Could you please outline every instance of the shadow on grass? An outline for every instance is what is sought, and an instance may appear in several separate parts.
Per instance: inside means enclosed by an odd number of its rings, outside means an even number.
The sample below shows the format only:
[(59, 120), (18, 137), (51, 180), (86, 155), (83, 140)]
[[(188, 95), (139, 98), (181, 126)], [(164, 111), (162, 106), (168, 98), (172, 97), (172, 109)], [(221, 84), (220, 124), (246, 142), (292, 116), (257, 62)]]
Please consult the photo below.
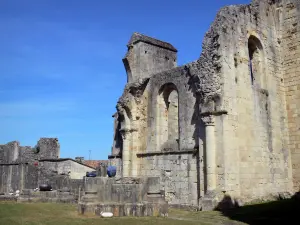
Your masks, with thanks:
[(279, 199), (276, 201), (256, 204), (243, 206), (240, 207), (236, 201), (232, 200), (230, 196), (226, 196), (218, 205), (217, 210), (221, 211), (223, 215), (233, 220), (242, 222), (246, 223), (250, 225), (271, 224), (282, 224), (286, 225), (293, 224), (300, 224), (300, 193), (296, 193), (292, 198), (288, 199)]

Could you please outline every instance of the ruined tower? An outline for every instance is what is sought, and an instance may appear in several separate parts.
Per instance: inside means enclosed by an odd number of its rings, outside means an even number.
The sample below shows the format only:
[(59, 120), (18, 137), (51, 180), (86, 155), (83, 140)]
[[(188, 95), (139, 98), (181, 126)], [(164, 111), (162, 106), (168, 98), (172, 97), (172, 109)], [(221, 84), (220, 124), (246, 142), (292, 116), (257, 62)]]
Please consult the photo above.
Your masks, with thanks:
[(139, 33), (134, 33), (130, 39), (127, 45), (128, 51), (123, 61), (127, 74), (127, 82), (130, 83), (136, 81), (140, 79), (146, 78), (151, 76), (151, 74), (155, 74), (166, 70), (171, 69), (177, 66), (177, 50), (170, 44), (144, 35)]
[(232, 199), (247, 202), (254, 200), (273, 198), (284, 192), (294, 193), (300, 190), (300, 135), (299, 128), (300, 114), (299, 107), (300, 85), (299, 58), (300, 0), (252, 0), (250, 5), (234, 5), (222, 7), (204, 38), (200, 57), (195, 61), (179, 67), (176, 66), (176, 49), (171, 45), (134, 32), (128, 44), (128, 53), (123, 61), (127, 72), (128, 82), (117, 104), (118, 123), (115, 127), (122, 142), (119, 152), (120, 164), (123, 170), (121, 176), (125, 177), (154, 176), (162, 178), (161, 188), (170, 205), (187, 205), (207, 210), (211, 209), (229, 195)]

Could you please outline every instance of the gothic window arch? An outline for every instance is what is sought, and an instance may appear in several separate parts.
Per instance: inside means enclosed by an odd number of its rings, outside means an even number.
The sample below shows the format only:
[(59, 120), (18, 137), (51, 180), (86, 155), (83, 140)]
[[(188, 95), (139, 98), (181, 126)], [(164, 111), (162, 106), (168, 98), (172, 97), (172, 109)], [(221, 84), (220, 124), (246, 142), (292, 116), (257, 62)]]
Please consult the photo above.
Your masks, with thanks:
[(255, 85), (260, 87), (261, 88), (265, 88), (266, 86), (265, 66), (264, 63), (264, 52), (263, 47), (260, 40), (256, 37), (252, 35), (251, 35), (248, 40), (249, 63), (250, 75), (252, 85)]

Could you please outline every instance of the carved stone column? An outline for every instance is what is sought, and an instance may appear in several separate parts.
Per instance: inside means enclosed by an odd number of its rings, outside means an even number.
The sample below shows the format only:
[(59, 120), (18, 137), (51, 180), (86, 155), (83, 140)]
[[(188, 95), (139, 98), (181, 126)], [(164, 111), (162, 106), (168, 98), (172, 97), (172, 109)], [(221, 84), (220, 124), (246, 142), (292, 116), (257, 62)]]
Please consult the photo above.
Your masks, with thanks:
[(202, 121), (203, 121), (205, 125), (206, 141), (206, 167), (207, 187), (207, 192), (215, 191), (216, 187), (216, 152), (215, 131), (215, 123), (213, 114), (208, 116), (206, 116), (202, 117)]
[(130, 132), (126, 130), (121, 130), (120, 132), (122, 136), (123, 141), (122, 156), (122, 165), (123, 177), (129, 177), (130, 175), (130, 141), (129, 135), (130, 137)]

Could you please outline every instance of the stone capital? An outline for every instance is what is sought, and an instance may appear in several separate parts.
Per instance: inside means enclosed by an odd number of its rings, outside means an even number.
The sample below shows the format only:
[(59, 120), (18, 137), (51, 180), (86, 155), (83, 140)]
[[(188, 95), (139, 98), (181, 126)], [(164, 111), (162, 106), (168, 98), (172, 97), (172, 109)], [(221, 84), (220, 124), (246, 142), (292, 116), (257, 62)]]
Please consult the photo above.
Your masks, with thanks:
[(128, 136), (128, 132), (129, 134), (128, 130), (120, 130), (120, 134), (121, 134), (123, 140), (127, 140), (126, 139)]
[(119, 130), (123, 140), (125, 140), (129, 138), (132, 134), (132, 133), (137, 132), (137, 129), (121, 129)]
[(201, 118), (203, 122), (205, 125), (206, 126), (214, 126), (215, 124), (215, 120), (213, 115), (207, 115), (209, 116), (204, 116)]

